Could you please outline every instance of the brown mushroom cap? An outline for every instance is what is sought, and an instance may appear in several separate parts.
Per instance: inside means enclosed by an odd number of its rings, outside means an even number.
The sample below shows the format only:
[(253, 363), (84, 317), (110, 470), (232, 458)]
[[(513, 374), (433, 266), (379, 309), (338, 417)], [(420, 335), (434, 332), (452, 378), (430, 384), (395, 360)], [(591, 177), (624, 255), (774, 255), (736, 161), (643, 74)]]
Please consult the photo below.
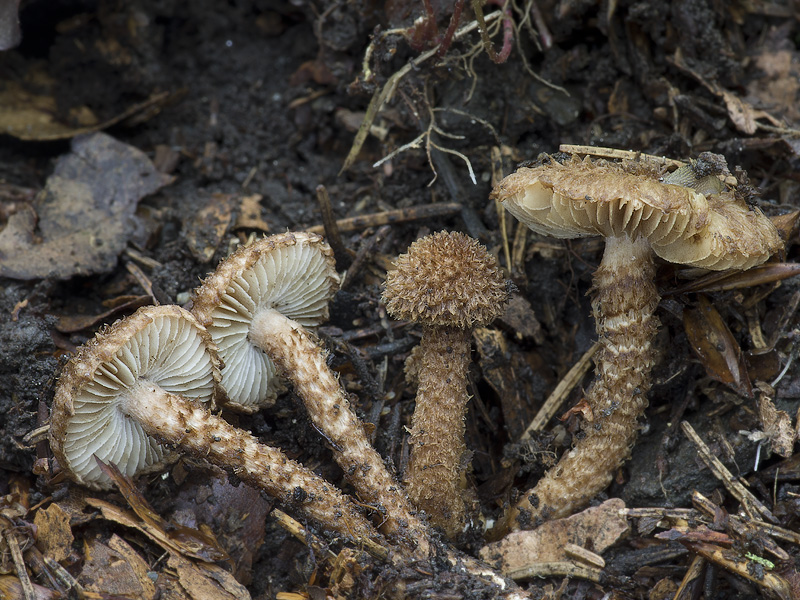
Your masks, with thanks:
[(405, 254), (399, 256), (395, 263), (396, 268), (388, 273), (383, 297), (387, 310), (394, 318), (414, 321), (429, 325), (465, 328), (488, 323), (500, 315), (508, 298), (508, 287), (495, 258), (477, 241), (461, 233), (438, 232), (415, 241)]
[(661, 182), (655, 168), (573, 158), (563, 164), (554, 160), (533, 168), (521, 168), (501, 181), (492, 193), (493, 198), (501, 200), (509, 212), (538, 233), (559, 238), (571, 238), (598, 235), (607, 237), (627, 235), (632, 239), (646, 237), (656, 255), (668, 261), (716, 270), (745, 269), (761, 263), (784, 247), (775, 226), (758, 208), (750, 207), (730, 191), (723, 188), (720, 193), (704, 194), (693, 188)]
[(77, 483), (96, 489), (110, 488), (113, 484), (100, 470), (93, 455), (106, 462), (113, 462), (128, 476), (160, 470), (171, 456), (166, 449), (149, 436), (138, 422), (125, 415), (123, 402), (136, 400), (136, 385), (143, 381), (202, 404), (213, 404), (219, 392), (219, 363), (210, 337), (189, 312), (176, 306), (143, 307), (132, 315), (113, 324), (81, 348), (65, 367), (59, 379), (51, 411), (50, 444), (60, 464)]
[(332, 252), (321, 236), (309, 233), (285, 233), (271, 236), (240, 248), (220, 265), (195, 292), (192, 312), (208, 330), (217, 346), (225, 366), (222, 372), (222, 383), (229, 399), (229, 406), (244, 412), (251, 412), (272, 404), (283, 387), (273, 362), (264, 351), (252, 344), (248, 338), (251, 321), (260, 309), (273, 309), (304, 327), (316, 327), (328, 318), (328, 303), (338, 289), (340, 282)]

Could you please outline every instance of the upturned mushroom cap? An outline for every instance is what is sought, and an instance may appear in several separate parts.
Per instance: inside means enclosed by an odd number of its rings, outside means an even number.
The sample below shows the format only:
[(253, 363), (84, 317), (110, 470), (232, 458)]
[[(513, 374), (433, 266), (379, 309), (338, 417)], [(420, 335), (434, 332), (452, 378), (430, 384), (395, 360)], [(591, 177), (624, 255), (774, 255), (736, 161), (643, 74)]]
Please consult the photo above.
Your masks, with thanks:
[(509, 293), (505, 280), (495, 258), (478, 241), (458, 232), (438, 232), (415, 241), (405, 254), (400, 255), (395, 263), (395, 269), (387, 273), (383, 298), (389, 313), (396, 319), (409, 320), (428, 325), (467, 328), (489, 323), (501, 314)]
[(229, 400), (229, 407), (245, 412), (253, 412), (262, 407), (271, 405), (283, 387), (273, 363), (264, 351), (252, 344), (248, 338), (252, 319), (260, 309), (273, 309), (304, 327), (315, 327), (328, 319), (328, 303), (338, 289), (340, 281), (331, 249), (321, 236), (303, 232), (277, 234), (240, 248), (220, 265), (195, 292), (192, 312), (208, 330), (217, 346), (225, 366), (222, 372), (222, 382)]
[(638, 164), (573, 159), (562, 164), (554, 160), (533, 168), (521, 168), (501, 181), (493, 191), (492, 197), (501, 200), (509, 212), (537, 233), (560, 238), (572, 238), (599, 235), (608, 237), (627, 235), (632, 239), (646, 237), (656, 255), (668, 261), (715, 270), (746, 269), (761, 263), (783, 248), (783, 242), (773, 224), (758, 208), (749, 206), (720, 183), (720, 187), (705, 185), (686, 186), (685, 178), (676, 178), (682, 185), (661, 182), (656, 169)]
[(113, 462), (128, 476), (161, 470), (172, 455), (145, 432), (141, 425), (126, 415), (122, 406), (125, 401), (135, 401), (135, 387), (138, 382), (147, 381), (167, 391), (204, 404), (213, 404), (221, 392), (219, 364), (211, 338), (188, 311), (176, 306), (143, 307), (132, 315), (111, 325), (82, 347), (65, 367), (59, 379), (51, 412), (50, 445), (59, 463), (76, 482), (94, 489), (107, 489), (113, 484), (101, 471), (94, 458), (94, 454), (106, 463)]

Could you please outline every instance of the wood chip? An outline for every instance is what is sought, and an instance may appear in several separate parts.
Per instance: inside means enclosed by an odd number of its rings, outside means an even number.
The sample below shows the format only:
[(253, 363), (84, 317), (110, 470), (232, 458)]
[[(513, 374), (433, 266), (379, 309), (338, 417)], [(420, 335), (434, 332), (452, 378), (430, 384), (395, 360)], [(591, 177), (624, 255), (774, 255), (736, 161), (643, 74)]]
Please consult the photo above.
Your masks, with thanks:
[(38, 532), (36, 544), (43, 554), (58, 562), (65, 560), (71, 554), (74, 538), (71, 531), (69, 515), (57, 504), (52, 504), (45, 509), (38, 510), (34, 518), (34, 524), (37, 528)]
[(688, 422), (682, 421), (681, 426), (682, 430), (697, 448), (701, 458), (705, 464), (735, 498), (741, 502), (746, 512), (752, 516), (759, 514), (773, 524), (777, 524), (778, 520), (765, 505), (761, 502), (735, 478), (725, 466), (711, 451)]

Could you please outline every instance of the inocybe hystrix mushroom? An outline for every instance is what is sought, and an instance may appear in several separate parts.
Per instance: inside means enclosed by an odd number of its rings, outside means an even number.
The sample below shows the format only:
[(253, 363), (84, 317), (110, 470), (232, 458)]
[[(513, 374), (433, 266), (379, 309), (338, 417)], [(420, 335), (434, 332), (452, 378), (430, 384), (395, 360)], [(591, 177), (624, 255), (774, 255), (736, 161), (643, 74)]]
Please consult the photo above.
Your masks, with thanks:
[(410, 458), (404, 480), (409, 495), (416, 506), (426, 511), (434, 524), (442, 528), (450, 538), (462, 531), (467, 521), (464, 493), (466, 486), (465, 469), (469, 457), (464, 439), (464, 422), (469, 396), (467, 392), (467, 375), (471, 345), (471, 331), (473, 327), (487, 324), (501, 314), (508, 297), (508, 287), (494, 257), (477, 241), (461, 233), (440, 232), (417, 240), (396, 260), (394, 269), (388, 272), (383, 296), (388, 312), (396, 318), (423, 324), (423, 338), (413, 356), (418, 387), (410, 440)]
[(99, 469), (94, 457), (116, 464), (129, 477), (163, 468), (167, 452), (162, 444), (172, 445), (181, 451), (225, 468), (247, 483), (264, 490), (290, 508), (343, 535), (369, 543), (378, 534), (352, 502), (329, 483), (276, 449), (259, 443), (253, 436), (234, 427), (205, 408), (221, 395), (219, 363), (211, 338), (189, 312), (176, 306), (145, 307), (103, 330), (81, 348), (65, 367), (59, 379), (51, 411), (50, 444), (62, 468), (78, 483), (96, 489), (110, 488), (113, 482)]
[(508, 211), (539, 234), (562, 238), (605, 236), (605, 253), (593, 279), (592, 304), (596, 328), (602, 347), (596, 359), (596, 378), (586, 397), (594, 418), (584, 429), (585, 436), (506, 515), (494, 535), (523, 526), (533, 526), (538, 519), (563, 517), (581, 507), (610, 483), (614, 471), (625, 461), (636, 438), (637, 421), (646, 408), (651, 369), (656, 359), (651, 344), (659, 323), (654, 312), (661, 298), (654, 283), (654, 254), (664, 260), (713, 270), (746, 269), (759, 264), (784, 247), (777, 230), (758, 208), (747, 205), (715, 175), (701, 175), (688, 166), (662, 178), (657, 167), (646, 163), (616, 163), (573, 158), (562, 163), (549, 157), (540, 166), (520, 169), (499, 182), (491, 196), (502, 201)]
[[(227, 370), (234, 368), (233, 355), (245, 358), (236, 369), (247, 369), (247, 365), (261, 365), (267, 356), (273, 361), (282, 375), (288, 379), (303, 402), (314, 425), (330, 442), (334, 457), (363, 501), (377, 507), (382, 531), (396, 539), (401, 537), (408, 546), (418, 546), (421, 554), (427, 553), (427, 539), (422, 522), (417, 518), (401, 487), (390, 474), (378, 452), (371, 446), (361, 422), (351, 408), (347, 395), (327, 363), (327, 354), (303, 325), (315, 325), (328, 316), (328, 301), (338, 289), (339, 281), (331, 249), (319, 235), (306, 233), (283, 233), (264, 238), (241, 248), (220, 264), (195, 292), (193, 312), (210, 333), (215, 342), (225, 349), (222, 354)], [(246, 372), (241, 374), (231, 372), (230, 379), (249, 378), (253, 387), (260, 387), (260, 379)], [(250, 403), (257, 404), (259, 399), (245, 385), (244, 394)], [(234, 395), (232, 400), (240, 404), (245, 403)]]

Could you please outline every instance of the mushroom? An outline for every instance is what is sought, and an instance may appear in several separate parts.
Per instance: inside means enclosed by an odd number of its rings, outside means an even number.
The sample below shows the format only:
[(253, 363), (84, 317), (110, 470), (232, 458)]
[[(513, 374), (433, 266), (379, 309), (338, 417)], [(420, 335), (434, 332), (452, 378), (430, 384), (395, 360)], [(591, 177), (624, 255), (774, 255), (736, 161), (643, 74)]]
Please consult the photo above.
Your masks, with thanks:
[(182, 451), (231, 471), (240, 479), (265, 491), (289, 507), (295, 507), (308, 517), (341, 534), (368, 542), (377, 536), (374, 528), (359, 512), (355, 505), (325, 480), (287, 457), (279, 450), (259, 443), (249, 434), (236, 428), (207, 410), (220, 395), (219, 361), (211, 338), (188, 311), (175, 306), (144, 307), (104, 330), (81, 348), (65, 367), (59, 379), (51, 411), (50, 444), (62, 468), (78, 483), (97, 490), (112, 487), (112, 481), (100, 471), (95, 458), (116, 464), (123, 474), (131, 476), (161, 468), (168, 453), (162, 444), (174, 445)]
[[(303, 326), (316, 323), (327, 314), (327, 302), (336, 290), (339, 281), (330, 247), (315, 233), (285, 233), (268, 237), (241, 248), (220, 264), (195, 292), (193, 312), (217, 344), (228, 349), (229, 354), (223, 354), (229, 379), (235, 380), (251, 375), (237, 372), (259, 361), (255, 358), (263, 351), (272, 359), (282, 374), (290, 380), (303, 402), (316, 429), (324, 435), (333, 449), (334, 457), (363, 501), (376, 506), (385, 533), (402, 538), (410, 545), (419, 545), (422, 553), (428, 550), (423, 524), (414, 514), (401, 488), (389, 473), (380, 456), (371, 446), (360, 421), (350, 407), (348, 398), (326, 361), (326, 355), (315, 339)], [(251, 357), (238, 364), (230, 360), (234, 355)], [(261, 385), (254, 376), (248, 385)]]
[(395, 268), (388, 273), (383, 298), (389, 313), (395, 318), (421, 323), (423, 327), (422, 341), (413, 354), (413, 366), (407, 362), (407, 370), (413, 369), (418, 385), (410, 439), (411, 455), (404, 479), (409, 496), (417, 507), (425, 510), (434, 524), (442, 528), (451, 538), (464, 529), (466, 518), (464, 491), (466, 487), (465, 469), (469, 459), (464, 439), (464, 422), (469, 398), (467, 374), (471, 345), (472, 327), (487, 324), (501, 314), (508, 297), (508, 287), (494, 257), (477, 241), (461, 233), (439, 232), (415, 241), (395, 263)]
[(776, 228), (758, 208), (749, 205), (726, 187), (716, 175), (699, 172), (690, 164), (662, 178), (657, 167), (648, 163), (616, 163), (573, 158), (562, 163), (550, 157), (534, 168), (523, 167), (499, 182), (491, 196), (503, 202), (507, 210), (537, 233), (562, 239), (598, 235), (606, 237), (605, 253), (593, 279), (592, 307), (602, 348), (598, 354), (596, 380), (586, 396), (592, 415), (582, 438), (507, 514), (494, 533), (535, 525), (537, 520), (566, 516), (584, 505), (610, 483), (614, 471), (625, 461), (636, 438), (637, 420), (646, 409), (651, 369), (656, 359), (651, 343), (660, 322), (653, 314), (661, 298), (654, 283), (654, 254), (667, 261), (715, 270), (747, 269), (763, 262), (784, 247)]

